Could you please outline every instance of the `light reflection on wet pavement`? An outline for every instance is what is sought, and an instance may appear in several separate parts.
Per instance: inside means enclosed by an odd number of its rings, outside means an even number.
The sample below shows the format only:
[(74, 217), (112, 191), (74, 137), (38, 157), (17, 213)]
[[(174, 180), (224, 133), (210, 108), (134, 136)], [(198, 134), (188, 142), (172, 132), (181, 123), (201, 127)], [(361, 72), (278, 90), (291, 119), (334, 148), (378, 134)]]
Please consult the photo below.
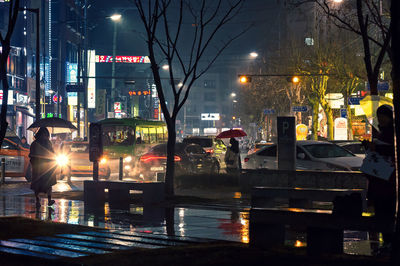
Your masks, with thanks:
[[(112, 209), (109, 204), (105, 203), (104, 208), (100, 210), (85, 209), (84, 202), (77, 200), (55, 199), (56, 202), (52, 208), (46, 208), (47, 200), (42, 199), (42, 207), (37, 212), (34, 199), (28, 195), (28, 189), (19, 189), (19, 193), (0, 193), (0, 212), (0, 216), (13, 216), (18, 215), (43, 220), (51, 220), (55, 222), (93, 226), (113, 230), (122, 230), (134, 233), (150, 233), (156, 235), (174, 235), (184, 237), (192, 237), (249, 243), (249, 212), (243, 209), (229, 210), (229, 206), (224, 209), (190, 205), (166, 209), (161, 207), (149, 206), (144, 207), (136, 204), (130, 204), (129, 210)], [(345, 236), (344, 248), (346, 254), (371, 255), (370, 242), (366, 233), (346, 231)], [(291, 246), (304, 247), (306, 242), (304, 234), (289, 232), (286, 243)], [(56, 190), (62, 191), (61, 183)], [(241, 196), (237, 193), (235, 197)], [(120, 237), (122, 242), (124, 237)]]

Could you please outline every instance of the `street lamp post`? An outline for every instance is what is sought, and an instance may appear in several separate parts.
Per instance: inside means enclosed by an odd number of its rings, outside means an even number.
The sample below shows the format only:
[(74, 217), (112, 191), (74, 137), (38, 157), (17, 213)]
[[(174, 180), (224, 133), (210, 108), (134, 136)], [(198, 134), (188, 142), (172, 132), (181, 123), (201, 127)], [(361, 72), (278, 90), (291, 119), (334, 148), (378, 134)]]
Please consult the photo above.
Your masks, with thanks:
[(120, 21), (122, 16), (119, 14), (115, 14), (109, 17), (113, 22), (114, 20), (113, 40), (112, 61), (112, 71), (111, 90), (111, 106), (113, 106), (113, 103), (115, 95), (115, 70), (116, 56), (116, 52), (117, 32), (117, 22)]
[(40, 19), (40, 13), (39, 8), (20, 8), (19, 11), (26, 11), (31, 12), (36, 14), (36, 71), (36, 78), (35, 99), (35, 119), (38, 120), (41, 118), (40, 94), (40, 36), (39, 31), (40, 27), (39, 23)]

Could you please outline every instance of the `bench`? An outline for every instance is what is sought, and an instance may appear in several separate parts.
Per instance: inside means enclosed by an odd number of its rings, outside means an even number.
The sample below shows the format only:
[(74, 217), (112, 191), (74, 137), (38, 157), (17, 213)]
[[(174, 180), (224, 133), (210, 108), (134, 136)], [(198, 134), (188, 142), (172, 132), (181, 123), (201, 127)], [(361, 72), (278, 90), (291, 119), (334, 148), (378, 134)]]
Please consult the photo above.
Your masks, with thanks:
[(104, 202), (106, 201), (106, 190), (108, 190), (108, 201), (113, 204), (120, 204), (123, 206), (129, 206), (130, 199), (131, 195), (130, 191), (142, 191), (143, 204), (148, 205), (160, 203), (165, 200), (165, 182), (146, 182), (142, 183), (138, 182), (114, 181), (98, 181), (84, 180), (84, 197), (85, 205), (90, 206), (104, 206)]
[(359, 193), (361, 196), (363, 204), (363, 210), (366, 210), (366, 190), (362, 189), (341, 189), (337, 188), (333, 189), (323, 188), (310, 188), (288, 187), (253, 187), (251, 191), (251, 207), (275, 207), (277, 198), (288, 199), (289, 203), (289, 207), (300, 208), (304, 208), (311, 209), (313, 201), (328, 202), (333, 202), (336, 197), (341, 196), (349, 195), (355, 193)]
[(274, 246), (284, 245), (285, 235), (285, 226), (293, 226), (306, 232), (307, 244), (307, 253), (311, 255), (317, 255), (325, 253), (335, 254), (339, 254), (343, 253), (343, 230), (365, 231), (378, 232), (393, 232), (394, 228), (394, 222), (378, 220), (374, 217), (361, 216), (357, 217), (351, 217), (334, 214), (329, 210), (318, 210), (287, 208), (251, 208), (250, 212), (249, 233), (251, 247), (266, 248)]

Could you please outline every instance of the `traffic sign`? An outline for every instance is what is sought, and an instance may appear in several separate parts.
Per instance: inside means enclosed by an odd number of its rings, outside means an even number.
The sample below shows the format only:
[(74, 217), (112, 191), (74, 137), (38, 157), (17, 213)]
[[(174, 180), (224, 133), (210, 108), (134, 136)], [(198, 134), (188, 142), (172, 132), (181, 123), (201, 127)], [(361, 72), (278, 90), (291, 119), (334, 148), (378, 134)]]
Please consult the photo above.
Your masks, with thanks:
[(347, 110), (345, 108), (341, 108), (340, 111), (340, 116), (343, 118), (347, 118)]
[(275, 110), (273, 109), (264, 109), (264, 111), (263, 111), (265, 115), (275, 114)]
[(306, 106), (293, 106), (292, 109), (293, 112), (306, 112), (308, 111), (308, 107)]
[[(385, 81), (379, 81), (377, 85), (377, 90), (380, 91), (388, 91), (389, 89), (389, 82)], [(371, 84), (367, 83), (367, 89), (370, 90), (370, 85)]]
[(66, 85), (66, 92), (83, 92), (84, 90), (84, 86), (82, 85)]
[(348, 100), (348, 104), (351, 105), (360, 105), (360, 101), (365, 97), (350, 97)]

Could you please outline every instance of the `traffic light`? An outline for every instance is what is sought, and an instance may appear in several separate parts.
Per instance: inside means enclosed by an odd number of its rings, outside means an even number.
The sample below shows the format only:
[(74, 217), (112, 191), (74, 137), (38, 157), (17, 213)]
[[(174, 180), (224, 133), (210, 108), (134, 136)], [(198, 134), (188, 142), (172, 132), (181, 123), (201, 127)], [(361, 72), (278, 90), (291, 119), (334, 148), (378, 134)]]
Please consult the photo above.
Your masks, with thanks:
[(240, 84), (241, 83), (247, 83), (251, 82), (251, 77), (243, 75), (239, 77)]

